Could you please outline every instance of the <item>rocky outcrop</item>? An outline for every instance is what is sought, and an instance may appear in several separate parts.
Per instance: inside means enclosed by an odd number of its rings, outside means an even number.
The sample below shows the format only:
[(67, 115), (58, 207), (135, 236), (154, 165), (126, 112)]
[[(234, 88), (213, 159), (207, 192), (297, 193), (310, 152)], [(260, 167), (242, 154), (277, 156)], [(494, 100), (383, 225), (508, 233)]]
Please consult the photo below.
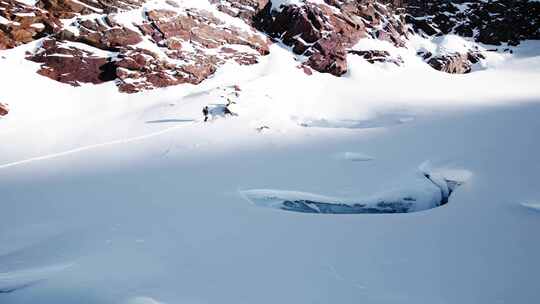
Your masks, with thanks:
[(272, 1), (269, 0), (209, 0), (216, 8), (225, 13), (233, 17), (240, 18), (252, 26), (256, 15), (265, 9), (267, 5)]
[[(166, 57), (165, 60), (154, 53), (139, 49), (131, 50), (121, 54), (120, 58), (116, 63), (119, 68), (117, 74), (121, 82), (120, 87), (122, 91), (131, 92), (152, 87), (161, 87), (183, 83), (197, 84), (214, 74), (218, 67), (229, 61), (234, 61), (241, 65), (249, 65), (257, 63), (261, 55), (269, 54), (268, 43), (265, 38), (255, 33), (249, 33), (238, 28), (231, 27), (207, 11), (195, 10), (189, 10), (184, 14), (179, 14), (172, 11), (160, 10), (155, 10), (147, 13), (147, 21), (138, 25), (140, 31), (154, 43), (158, 45)], [(183, 64), (176, 64), (172, 62), (183, 62)]]
[(402, 57), (392, 57), (388, 51), (378, 50), (367, 50), (363, 51), (359, 50), (349, 50), (348, 53), (351, 54), (363, 57), (367, 61), (370, 63), (392, 63), (398, 66), (404, 63)]
[(112, 15), (109, 15), (104, 18), (94, 19), (77, 19), (72, 26), (76, 30), (72, 32), (70, 29), (65, 29), (52, 38), (61, 41), (70, 41), (83, 43), (99, 49), (111, 51), (117, 51), (125, 47), (135, 45), (143, 41), (141, 34), (124, 26), (117, 23)]
[(448, 73), (457, 74), (461, 74), (470, 73), (472, 70), (472, 66), (477, 63), (482, 59), (485, 59), (485, 56), (479, 52), (470, 51), (467, 53), (458, 53), (446, 55), (439, 56), (429, 59), (428, 64), (437, 70)]
[(9, 109), (7, 105), (2, 103), (0, 103), (0, 117), (5, 116), (9, 113)]
[(404, 0), (402, 5), (408, 14), (407, 21), (419, 32), (430, 36), (453, 33), (462, 36), (475, 38), (479, 42), (487, 44), (499, 45), (505, 43), (516, 46), (520, 41), (528, 39), (540, 39), (540, 2), (527, 0), (502, 0), (480, 1), (452, 0), (434, 0), (430, 1), (416, 0)]
[(78, 15), (99, 14), (109, 14), (139, 8), (146, 0), (37, 0), (36, 6), (49, 12), (56, 17), (64, 19), (72, 18)]
[(115, 80), (120, 90), (129, 93), (186, 83), (197, 84), (214, 74), (219, 67), (227, 62), (233, 61), (240, 65), (249, 65), (257, 63), (260, 56), (270, 53), (267, 39), (253, 31), (249, 32), (226, 23), (205, 10), (187, 9), (182, 11), (162, 9), (146, 11), (139, 23), (127, 24), (117, 21), (114, 15), (94, 19), (78, 18), (70, 26), (47, 39), (38, 50), (28, 56), (28, 59), (42, 64), (39, 73), (52, 79), (73, 85), (84, 83), (99, 83)]
[(13, 48), (22, 44), (24, 44), (57, 32), (60, 28), (61, 24), (59, 20), (46, 11), (41, 10), (35, 7), (26, 5), (20, 2), (13, 0), (2, 0), (0, 3), (0, 50)]
[(403, 46), (406, 38), (408, 29), (403, 20), (395, 17), (393, 9), (376, 1), (362, 0), (346, 0), (342, 1), (332, 0), (325, 0), (323, 4), (306, 0), (300, 5), (291, 4), (277, 8), (273, 7), (272, 3), (268, 3), (263, 10), (256, 14), (254, 18), (255, 26), (273, 38), (291, 47), (294, 53), (306, 58), (307, 65), (320, 72), (341, 76), (347, 71), (347, 49), (356, 44), (361, 38), (370, 37), (388, 41), (397, 46)]
[[(370, 63), (385, 62), (401, 65), (404, 61), (383, 50), (358, 50), (354, 47), (363, 37), (386, 41), (397, 47), (404, 47), (413, 30), (423, 35), (430, 36), (454, 33), (462, 36), (473, 37), (479, 42), (490, 44), (507, 43), (513, 45), (524, 39), (540, 39), (540, 2), (523, 0), (468, 1), (464, 0), (308, 0), (286, 1), (256, 0), (208, 0), (214, 7), (195, 8), (183, 1), (166, 0), (151, 4), (145, 0), (37, 0), (34, 6), (14, 0), (0, 0), (0, 49), (10, 49), (38, 39), (44, 39), (26, 54), (28, 59), (41, 64), (38, 73), (55, 80), (73, 85), (114, 81), (122, 92), (135, 92), (186, 83), (197, 84), (212, 76), (221, 66), (228, 62), (240, 65), (253, 65), (269, 52), (269, 39), (290, 47), (298, 62), (298, 66), (309, 76), (315, 71), (341, 76), (348, 71), (347, 56), (360, 56)], [(468, 73), (484, 56), (473, 48), (462, 53), (438, 53), (434, 55), (426, 51), (418, 54), (433, 68), (450, 73)]]
[(78, 86), (82, 83), (89, 83), (98, 84), (116, 79), (115, 66), (111, 63), (111, 58), (100, 56), (88, 50), (83, 50), (72, 44), (51, 39), (46, 39), (42, 44), (40, 48), (28, 59), (42, 64), (38, 72), (39, 74), (60, 82), (66, 83), (74, 86)]

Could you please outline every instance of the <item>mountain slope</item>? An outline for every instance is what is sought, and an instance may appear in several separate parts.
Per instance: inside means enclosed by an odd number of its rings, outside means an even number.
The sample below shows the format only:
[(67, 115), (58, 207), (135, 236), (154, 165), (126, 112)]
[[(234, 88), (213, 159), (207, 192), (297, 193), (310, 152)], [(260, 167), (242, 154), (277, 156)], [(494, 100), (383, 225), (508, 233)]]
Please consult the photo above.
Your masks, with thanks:
[(410, 43), (415, 31), (429, 40), (444, 34), (457, 34), (480, 42), (499, 45), (503, 42), (514, 46), (524, 39), (538, 39), (538, 2), (521, 1), (507, 11), (508, 1), (498, 1), (489, 5), (458, 1), (421, 2), (413, 1), (328, 0), (324, 1), (260, 1), (248, 0), (239, 2), (223, 0), (201, 1), (63, 1), (39, 0), (33, 5), (10, 0), (2, 2), (0, 29), (0, 48), (12, 48), (38, 39), (38, 45), (26, 55), (27, 59), (42, 64), (38, 73), (55, 80), (73, 85), (114, 81), (122, 92), (134, 93), (144, 90), (187, 83), (197, 84), (212, 76), (224, 63), (233, 62), (240, 65), (250, 65), (260, 62), (260, 57), (268, 54), (268, 38), (291, 49), (297, 56), (298, 65), (309, 75), (314, 71), (341, 76), (348, 72), (348, 56), (360, 56), (370, 62), (392, 62), (400, 66), (401, 60), (380, 49), (358, 51), (354, 47), (361, 39), (373, 39), (416, 51), (432, 68), (451, 73), (469, 73), (474, 65), (486, 59), (486, 49), (473, 43), (458, 52), (451, 50), (439, 54), (415, 49)]

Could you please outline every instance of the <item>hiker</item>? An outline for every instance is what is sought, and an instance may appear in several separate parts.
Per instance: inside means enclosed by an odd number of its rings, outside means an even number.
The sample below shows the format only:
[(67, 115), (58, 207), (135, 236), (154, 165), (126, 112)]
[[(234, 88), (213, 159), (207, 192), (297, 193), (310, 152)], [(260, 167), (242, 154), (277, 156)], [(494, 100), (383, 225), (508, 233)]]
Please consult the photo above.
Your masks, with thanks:
[(208, 120), (209, 110), (208, 106), (205, 106), (203, 109), (204, 121), (207, 122)]

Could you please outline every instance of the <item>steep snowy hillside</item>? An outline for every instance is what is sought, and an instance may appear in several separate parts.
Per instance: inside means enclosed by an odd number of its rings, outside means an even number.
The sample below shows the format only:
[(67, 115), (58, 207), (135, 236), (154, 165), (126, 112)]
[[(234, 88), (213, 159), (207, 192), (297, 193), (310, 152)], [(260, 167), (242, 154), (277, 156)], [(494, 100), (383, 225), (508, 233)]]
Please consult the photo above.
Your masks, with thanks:
[(110, 304), (253, 303), (501, 303), (526, 304), (540, 302), (540, 243), (536, 232), (540, 230), (540, 140), (540, 54), (538, 1), (223, 0), (0, 0), (0, 289), (0, 304), (71, 303)]

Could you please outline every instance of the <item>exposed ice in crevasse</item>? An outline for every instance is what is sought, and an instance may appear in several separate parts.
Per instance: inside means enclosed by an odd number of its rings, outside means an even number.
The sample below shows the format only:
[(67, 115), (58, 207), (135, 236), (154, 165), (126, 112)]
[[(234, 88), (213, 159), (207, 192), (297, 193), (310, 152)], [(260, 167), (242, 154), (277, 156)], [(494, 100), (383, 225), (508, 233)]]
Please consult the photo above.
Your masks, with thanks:
[(457, 170), (423, 170), (426, 165), (421, 165), (420, 172), (407, 182), (409, 186), (368, 197), (356, 199), (337, 198), (303, 192), (263, 189), (240, 191), (243, 197), (257, 206), (274, 208), (289, 211), (305, 213), (336, 214), (388, 214), (417, 212), (434, 208), (447, 204), (452, 193), (470, 177), (469, 171)]
[(522, 203), (521, 202), (521, 207), (522, 206), (528, 209), (540, 212), (540, 203), (526, 202)]
[(14, 292), (21, 289), (34, 285), (42, 281), (47, 279), (53, 275), (63, 271), (72, 266), (72, 264), (62, 264), (50, 266), (37, 268), (27, 269), (9, 272), (0, 273), (0, 293), (7, 293)]

